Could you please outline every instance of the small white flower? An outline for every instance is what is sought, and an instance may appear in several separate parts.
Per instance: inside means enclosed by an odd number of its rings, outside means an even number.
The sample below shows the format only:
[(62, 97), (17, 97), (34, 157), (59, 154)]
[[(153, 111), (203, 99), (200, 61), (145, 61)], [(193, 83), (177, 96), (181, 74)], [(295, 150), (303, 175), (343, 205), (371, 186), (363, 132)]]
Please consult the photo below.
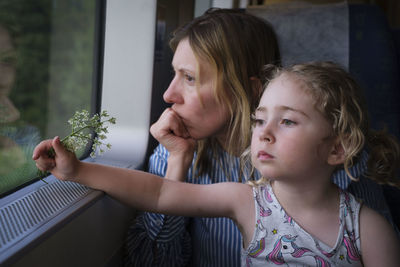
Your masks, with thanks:
[(106, 134), (108, 133), (108, 124), (115, 124), (117, 120), (113, 117), (110, 117), (107, 111), (103, 110), (100, 114), (95, 114), (90, 118), (90, 113), (86, 110), (81, 110), (83, 111), (78, 111), (68, 120), (68, 124), (71, 126), (72, 130), (71, 134), (70, 134), (61, 140), (62, 144), (69, 150), (74, 153), (78, 150), (85, 147), (88, 143), (88, 142), (92, 141), (92, 151), (90, 154), (91, 157), (95, 157), (95, 153), (97, 150), (99, 154), (103, 154), (105, 150), (101, 147), (105, 146), (108, 149), (110, 149), (112, 145), (103, 143), (106, 138)]

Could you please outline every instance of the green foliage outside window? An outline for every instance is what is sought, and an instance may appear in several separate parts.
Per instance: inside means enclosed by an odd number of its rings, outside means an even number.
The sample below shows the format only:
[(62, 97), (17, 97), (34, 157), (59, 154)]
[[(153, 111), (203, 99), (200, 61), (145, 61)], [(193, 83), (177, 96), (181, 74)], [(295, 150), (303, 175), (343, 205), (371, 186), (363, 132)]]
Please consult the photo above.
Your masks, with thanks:
[[(0, 195), (21, 185), (36, 177), (36, 167), (31, 158), (33, 149), (40, 140), (52, 137), (56, 135), (67, 135), (69, 131), (68, 119), (78, 110), (91, 110), (92, 83), (94, 72), (94, 62), (95, 32), (95, 1), (57, 0), (0, 0), (0, 26), (10, 35), (12, 50), (5, 44), (2, 51), (2, 39), (0, 35), (0, 84)], [(9, 83), (13, 76), (13, 84)]]

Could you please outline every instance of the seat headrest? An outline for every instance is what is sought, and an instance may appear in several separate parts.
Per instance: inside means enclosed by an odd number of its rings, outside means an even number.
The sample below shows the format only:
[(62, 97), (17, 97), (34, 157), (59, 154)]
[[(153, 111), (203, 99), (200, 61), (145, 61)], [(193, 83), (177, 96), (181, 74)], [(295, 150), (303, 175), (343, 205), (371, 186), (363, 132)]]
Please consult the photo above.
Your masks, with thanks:
[(255, 15), (264, 19), (271, 23), (275, 30), (277, 35), (282, 58), (283, 65), (313, 61), (332, 61), (340, 65), (346, 69), (349, 67), (349, 25), (348, 4), (344, 2), (340, 3), (318, 4), (312, 4), (304, 2), (291, 2), (289, 3), (281, 3), (262, 6), (250, 7), (245, 11), (251, 14)]

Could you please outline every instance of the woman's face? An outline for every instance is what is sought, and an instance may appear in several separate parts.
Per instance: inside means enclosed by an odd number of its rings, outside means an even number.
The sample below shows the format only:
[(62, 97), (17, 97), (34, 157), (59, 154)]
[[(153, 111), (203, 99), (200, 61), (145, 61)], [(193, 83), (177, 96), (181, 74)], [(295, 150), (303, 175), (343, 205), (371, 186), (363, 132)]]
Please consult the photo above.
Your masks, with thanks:
[(0, 25), (0, 123), (4, 123), (16, 121), (19, 118), (20, 114), (19, 112), (8, 97), (14, 83), (16, 72), (14, 64), (15, 51), (11, 41), (11, 38), (7, 30)]
[[(175, 72), (175, 76), (163, 96), (165, 101), (172, 104), (172, 108), (180, 117), (191, 137), (197, 140), (213, 136), (216, 136), (220, 141), (223, 140), (226, 134), (226, 130), (230, 117), (228, 109), (224, 105), (217, 103), (214, 93), (214, 88), (216, 85), (215, 74), (211, 65), (207, 62), (203, 60), (197, 60), (193, 52), (187, 39), (183, 39), (179, 44), (173, 58), (172, 65)], [(196, 71), (200, 75), (196, 78)]]

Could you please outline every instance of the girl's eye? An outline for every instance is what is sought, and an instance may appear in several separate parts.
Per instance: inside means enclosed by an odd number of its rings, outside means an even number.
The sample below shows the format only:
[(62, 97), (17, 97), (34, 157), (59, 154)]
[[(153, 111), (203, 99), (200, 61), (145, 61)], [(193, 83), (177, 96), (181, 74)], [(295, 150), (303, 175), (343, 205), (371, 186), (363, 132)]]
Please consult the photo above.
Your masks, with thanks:
[(293, 121), (288, 119), (282, 119), (281, 125), (282, 124), (288, 126), (292, 126), (296, 124), (297, 123)]

